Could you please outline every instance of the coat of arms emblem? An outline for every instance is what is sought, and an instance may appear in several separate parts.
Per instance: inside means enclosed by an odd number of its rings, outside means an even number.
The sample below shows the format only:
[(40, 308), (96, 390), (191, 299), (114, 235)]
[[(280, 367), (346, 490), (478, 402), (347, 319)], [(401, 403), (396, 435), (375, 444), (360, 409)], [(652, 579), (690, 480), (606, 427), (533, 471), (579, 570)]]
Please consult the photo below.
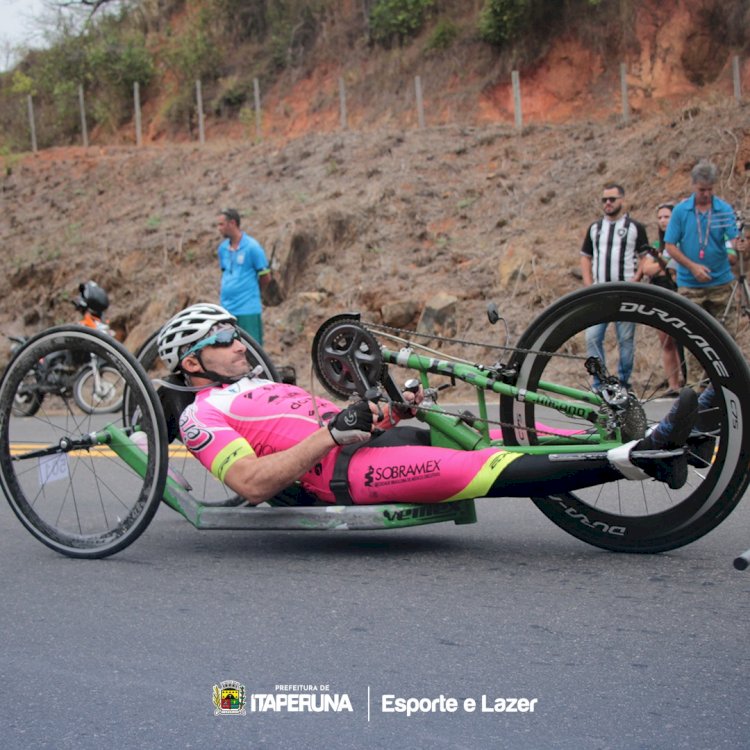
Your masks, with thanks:
[(215, 708), (214, 715), (246, 715), (246, 693), (245, 686), (234, 680), (227, 680), (213, 686), (213, 701)]

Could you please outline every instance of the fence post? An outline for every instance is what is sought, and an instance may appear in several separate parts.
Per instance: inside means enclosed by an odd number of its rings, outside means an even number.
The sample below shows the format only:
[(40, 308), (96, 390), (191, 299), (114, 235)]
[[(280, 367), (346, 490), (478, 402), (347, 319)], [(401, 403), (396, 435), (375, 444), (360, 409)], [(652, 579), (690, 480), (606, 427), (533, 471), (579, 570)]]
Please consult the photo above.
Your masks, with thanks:
[(27, 95), (27, 104), (30, 127), (32, 151), (33, 153), (37, 153), (37, 142), (35, 126), (32, 94)]
[(515, 118), (515, 125), (518, 130), (522, 129), (523, 125), (520, 84), (520, 78), (519, 71), (513, 70), (511, 74), (514, 106)]
[(742, 97), (741, 90), (740, 63), (739, 55), (734, 55), (732, 59), (733, 85), (735, 99), (739, 103)]
[(202, 88), (200, 79), (195, 81), (196, 97), (196, 105), (198, 116), (199, 142), (204, 145), (205, 142), (205, 138), (204, 117), (202, 95)]
[(84, 96), (83, 85), (79, 83), (78, 92), (79, 104), (81, 121), (82, 139), (84, 148), (88, 148), (89, 144), (88, 139), (87, 124), (86, 120)]
[(261, 108), (260, 91), (258, 78), (257, 77), (253, 79), (253, 80), (255, 115), (256, 131), (256, 137), (260, 140), (262, 136)]
[(622, 113), (623, 121), (627, 124), (630, 120), (630, 111), (628, 98), (627, 75), (627, 68), (626, 63), (620, 63), (620, 70), (621, 95), (622, 103)]
[(425, 124), (421, 78), (418, 74), (415, 78), (415, 86), (418, 120), (418, 125), (420, 129), (425, 129)]
[(347, 129), (347, 118), (346, 97), (345, 82), (343, 77), (339, 77), (338, 81), (339, 85), (340, 113), (340, 123), (343, 130)]
[(136, 141), (136, 145), (140, 147), (142, 144), (141, 112), (140, 101), (139, 86), (139, 82), (134, 82), (134, 99), (135, 121)]

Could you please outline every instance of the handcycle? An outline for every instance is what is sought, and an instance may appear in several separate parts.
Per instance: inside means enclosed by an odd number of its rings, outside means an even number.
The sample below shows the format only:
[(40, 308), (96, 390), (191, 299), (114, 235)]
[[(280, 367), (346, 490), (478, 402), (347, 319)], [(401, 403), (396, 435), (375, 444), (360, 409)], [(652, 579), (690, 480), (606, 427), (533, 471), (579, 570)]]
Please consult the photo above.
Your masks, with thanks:
[[(335, 316), (321, 326), (313, 343), (313, 367), (324, 388), (337, 397), (372, 397), (373, 387), (380, 398), (397, 402), (401, 397), (390, 370), (403, 367), (416, 376), (428, 395), (416, 415), (428, 428), (432, 445), (470, 451), (494, 445), (508, 451), (544, 454), (556, 460), (600, 458), (607, 450), (639, 438), (658, 417), (659, 356), (648, 347), (659, 345), (652, 329), (665, 331), (695, 355), (705, 370), (707, 386), (715, 392), (687, 446), (690, 475), (679, 491), (655, 480), (624, 480), (573, 492), (554, 492), (530, 499), (554, 523), (580, 540), (611, 551), (651, 553), (677, 548), (702, 537), (725, 519), (740, 500), (749, 482), (750, 436), (750, 369), (736, 346), (718, 322), (681, 296), (645, 285), (614, 283), (576, 291), (558, 300), (532, 322), (514, 345), (480, 344), (488, 351), (501, 351), (502, 359), (489, 365), (435, 351), (415, 341), (420, 335), (363, 322), (358, 315)], [(35, 336), (10, 362), (0, 382), (0, 484), (15, 514), (36, 538), (64, 555), (86, 558), (106, 557), (127, 547), (145, 530), (162, 500), (199, 529), (363, 530), (400, 528), (436, 522), (473, 523), (477, 518), (474, 498), (431, 504), (412, 504), (295, 506), (294, 491), (256, 507), (239, 507), (233, 499), (205, 497), (188, 472), (207, 473), (191, 458), (185, 472), (173, 457), (183, 449), (168, 445), (166, 423), (158, 397), (142, 365), (116, 341), (91, 331), (65, 326)], [(93, 352), (118, 371), (128, 388), (124, 408), (116, 419), (81, 414), (69, 402), (24, 421), (12, 418), (12, 396), (34, 360), (60, 348)], [(608, 375), (604, 362), (586, 357), (584, 336), (587, 326), (620, 320), (637, 323), (636, 363), (629, 390)], [(461, 381), (475, 391), (475, 412), (455, 413), (435, 398), (444, 386)], [(269, 360), (258, 346), (251, 355), (259, 375), (270, 376)], [(397, 342), (389, 349), (381, 341)], [(473, 342), (458, 342), (464, 350)]]

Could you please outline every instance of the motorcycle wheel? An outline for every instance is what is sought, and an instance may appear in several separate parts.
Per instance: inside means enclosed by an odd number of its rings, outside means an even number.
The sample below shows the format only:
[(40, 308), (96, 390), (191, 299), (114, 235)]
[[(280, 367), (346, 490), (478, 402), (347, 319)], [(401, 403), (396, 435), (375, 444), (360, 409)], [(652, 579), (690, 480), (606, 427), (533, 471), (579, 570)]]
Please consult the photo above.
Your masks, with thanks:
[(30, 369), (23, 377), (14, 396), (12, 408), (12, 414), (15, 416), (30, 417), (37, 413), (41, 405), (44, 396), (39, 391), (36, 373)]
[(121, 375), (115, 368), (108, 366), (100, 366), (98, 370), (99, 381), (98, 388), (94, 370), (91, 366), (82, 369), (74, 382), (73, 393), (74, 401), (81, 410), (88, 414), (99, 414), (116, 412), (122, 407), (125, 382)]

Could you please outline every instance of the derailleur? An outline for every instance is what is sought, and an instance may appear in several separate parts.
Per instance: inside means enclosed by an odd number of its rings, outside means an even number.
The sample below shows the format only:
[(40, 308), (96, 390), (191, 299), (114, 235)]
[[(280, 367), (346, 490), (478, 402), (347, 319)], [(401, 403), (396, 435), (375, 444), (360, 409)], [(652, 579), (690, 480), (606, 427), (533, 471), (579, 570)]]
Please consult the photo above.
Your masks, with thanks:
[(606, 428), (609, 434), (614, 437), (619, 429), (621, 439), (625, 442), (644, 438), (647, 426), (647, 419), (642, 406), (635, 394), (631, 392), (616, 378), (608, 373), (598, 357), (589, 357), (585, 363), (587, 372), (598, 379), (600, 385), (597, 390), (604, 403), (601, 410), (606, 420)]

